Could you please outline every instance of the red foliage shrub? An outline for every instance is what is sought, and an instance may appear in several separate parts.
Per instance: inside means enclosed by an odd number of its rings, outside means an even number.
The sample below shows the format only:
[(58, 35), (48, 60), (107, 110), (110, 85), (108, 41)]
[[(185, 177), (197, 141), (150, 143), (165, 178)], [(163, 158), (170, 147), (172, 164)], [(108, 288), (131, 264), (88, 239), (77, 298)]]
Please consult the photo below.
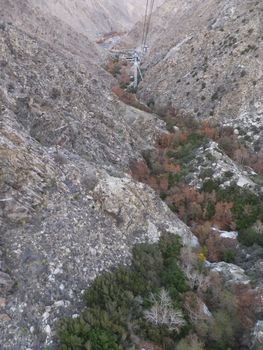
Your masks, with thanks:
[(159, 147), (164, 148), (168, 148), (172, 146), (174, 144), (176, 136), (173, 134), (163, 133), (165, 134), (163, 134), (159, 137), (158, 142), (157, 141)]
[(217, 225), (219, 228), (224, 229), (235, 229), (235, 227), (233, 225), (234, 221), (232, 212), (231, 211), (232, 207), (233, 209), (233, 203), (225, 202), (217, 202), (215, 206), (215, 214), (213, 218), (213, 223)]
[(127, 71), (126, 67), (122, 67), (121, 70), (121, 74), (119, 79), (121, 84), (122, 83), (128, 84), (130, 81), (130, 77)]
[(131, 166), (131, 171), (133, 176), (136, 180), (140, 182), (144, 182), (148, 183), (149, 178), (150, 176), (150, 172), (145, 162), (141, 160), (141, 161), (134, 162)]
[(202, 124), (201, 129), (201, 134), (211, 139), (215, 139), (217, 135), (216, 129), (211, 126), (210, 125), (208, 121), (204, 121)]
[(180, 172), (181, 168), (182, 167), (178, 164), (175, 164), (168, 161), (165, 161), (163, 164), (163, 170), (166, 172), (175, 174), (179, 172)]
[(146, 112), (151, 112), (151, 110), (145, 105), (141, 103), (137, 100), (136, 95), (123, 90), (118, 86), (116, 86), (112, 88), (112, 92), (123, 102), (128, 105)]

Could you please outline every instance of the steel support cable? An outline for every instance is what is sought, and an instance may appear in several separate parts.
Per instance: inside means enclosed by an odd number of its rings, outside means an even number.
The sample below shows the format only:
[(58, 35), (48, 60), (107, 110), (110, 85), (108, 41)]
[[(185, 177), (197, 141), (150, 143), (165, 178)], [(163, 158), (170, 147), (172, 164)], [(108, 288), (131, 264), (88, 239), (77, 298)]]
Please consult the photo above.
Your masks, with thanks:
[(149, 0), (147, 0), (146, 5), (144, 20), (143, 30), (142, 39), (142, 46), (144, 45), (145, 39), (145, 35), (147, 23), (148, 13), (149, 4)]
[(155, 0), (151, 0), (150, 9), (149, 16), (146, 27), (145, 33), (145, 37), (144, 41), (143, 46), (146, 46), (147, 39), (149, 32), (151, 23), (152, 15), (153, 11), (154, 3)]

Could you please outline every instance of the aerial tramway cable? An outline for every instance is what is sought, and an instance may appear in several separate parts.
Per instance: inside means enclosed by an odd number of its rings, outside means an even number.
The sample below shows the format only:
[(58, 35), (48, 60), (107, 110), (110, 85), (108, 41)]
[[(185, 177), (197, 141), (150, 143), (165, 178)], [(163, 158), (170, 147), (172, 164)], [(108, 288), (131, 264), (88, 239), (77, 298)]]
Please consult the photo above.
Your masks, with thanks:
[(144, 45), (146, 46), (148, 36), (150, 28), (152, 16), (153, 11), (154, 3), (155, 0), (151, 0), (151, 2), (149, 12), (149, 16), (146, 28), (145, 35), (145, 40)]
[[(147, 45), (146, 45), (150, 27), (153, 10), (154, 6), (154, 1), (156, 0), (147, 0), (146, 3), (145, 15), (144, 20), (143, 26), (142, 41), (142, 48), (144, 52), (147, 52)], [(137, 88), (138, 84), (138, 73), (139, 71), (140, 78), (143, 79), (143, 77), (140, 68), (140, 56), (136, 50), (135, 51), (133, 57), (134, 63), (133, 67), (134, 71), (134, 80), (133, 85), (135, 89)]]
[(152, 16), (154, 5), (154, 1), (156, 0), (147, 0), (146, 7), (144, 22), (143, 30), (142, 43), (143, 49), (147, 48), (146, 43), (147, 45), (147, 40), (150, 28), (150, 27)]
[(142, 42), (142, 46), (144, 46), (145, 36), (146, 27), (148, 14), (149, 0), (147, 0), (146, 5), (145, 11), (144, 22), (143, 27)]
[[(146, 4), (144, 21), (143, 25), (142, 42), (142, 48), (144, 52), (147, 52), (147, 40), (150, 28), (155, 0), (146, 0)], [(132, 57), (127, 58), (125, 59), (131, 60), (134, 62), (133, 66), (134, 72), (134, 76), (133, 87), (136, 89), (138, 85), (139, 79), (138, 80), (139, 76), (143, 80), (143, 76), (140, 67), (141, 56), (139, 52), (135, 49)], [(111, 52), (122, 53), (123, 50), (115, 50), (111, 50)], [(126, 52), (129, 50), (124, 50)]]

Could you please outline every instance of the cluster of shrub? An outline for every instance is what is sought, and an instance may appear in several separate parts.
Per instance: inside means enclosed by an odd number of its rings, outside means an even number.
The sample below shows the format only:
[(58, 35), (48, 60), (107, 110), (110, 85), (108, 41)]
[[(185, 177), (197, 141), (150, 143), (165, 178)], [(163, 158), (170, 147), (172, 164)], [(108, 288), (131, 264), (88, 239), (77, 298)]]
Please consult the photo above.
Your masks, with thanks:
[[(213, 128), (207, 122), (199, 123), (185, 115), (179, 115), (175, 120), (180, 129), (168, 135), (163, 135), (159, 140), (155, 151), (144, 153), (144, 161), (132, 165), (133, 176), (139, 181), (146, 183), (159, 192), (161, 197), (181, 219), (194, 229), (202, 244), (206, 245), (207, 240), (211, 232), (211, 227), (216, 225), (219, 229), (228, 230), (238, 230), (240, 242), (246, 245), (258, 244), (263, 246), (263, 193), (256, 194), (245, 188), (241, 188), (234, 184), (226, 188), (220, 187), (220, 182), (213, 179), (205, 180), (201, 190), (188, 185), (186, 180), (189, 172), (189, 164), (196, 155), (196, 150), (207, 143), (210, 138), (216, 140), (219, 144), (229, 136), (231, 141), (232, 134), (229, 128)], [(226, 178), (233, 174), (225, 173)], [(225, 252), (221, 252), (221, 259)]]
[[(212, 120), (204, 120), (203, 122), (199, 122), (190, 115), (183, 111), (178, 111), (173, 108), (164, 107), (160, 108), (153, 103), (148, 104), (166, 121), (168, 128), (171, 132), (174, 132), (174, 125), (180, 126), (179, 127), (189, 133), (194, 131), (207, 137), (218, 143), (219, 147), (232, 159), (241, 165), (251, 167), (259, 176), (263, 175), (263, 154), (262, 143), (260, 146), (260, 140), (258, 140), (256, 149), (253, 148), (252, 140), (249, 139), (249, 136), (245, 135), (245, 131), (240, 128), (236, 130), (230, 126), (223, 126)], [(250, 147), (247, 146), (250, 142)], [(238, 131), (239, 134), (235, 133)]]
[[(198, 283), (191, 284), (189, 278), (182, 270), (181, 265), (192, 264), (190, 255), (198, 256), (194, 253), (188, 253), (182, 249), (179, 237), (173, 234), (164, 233), (157, 244), (139, 244), (134, 247), (130, 266), (120, 266), (98, 277), (86, 291), (84, 297), (86, 306), (78, 318), (65, 318), (59, 322), (57, 331), (60, 350), (132, 350), (151, 347), (160, 350), (238, 350), (243, 349), (240, 343), (241, 335), (244, 330), (243, 326), (240, 322), (240, 311), (244, 314), (247, 320), (246, 308), (244, 302), (241, 309), (237, 297), (230, 291), (225, 289), (220, 277), (216, 274), (206, 271), (202, 263), (203, 259), (197, 258), (195, 268), (199, 279)], [(204, 313), (203, 300), (208, 306), (211, 314)]]
[[(182, 296), (188, 289), (186, 279), (178, 263), (181, 246), (178, 236), (167, 234), (162, 236), (159, 242), (155, 244), (140, 244), (134, 247), (130, 266), (117, 267), (113, 272), (106, 273), (97, 278), (86, 292), (84, 298), (86, 303), (86, 307), (78, 318), (72, 319), (68, 318), (61, 321), (58, 328), (58, 334), (60, 342), (60, 349), (65, 350), (81, 349), (102, 350), (128, 349), (142, 340), (148, 340), (161, 345), (168, 349), (181, 337), (188, 332), (189, 327), (178, 310), (181, 306)], [(178, 313), (178, 327), (172, 327), (176, 319), (171, 320), (171, 311), (168, 319), (163, 319), (160, 314), (157, 318), (151, 318), (151, 309), (154, 305), (154, 301), (163, 289), (168, 296), (169, 310), (173, 310)], [(148, 309), (148, 320), (145, 313)], [(157, 308), (157, 313), (163, 312)]]

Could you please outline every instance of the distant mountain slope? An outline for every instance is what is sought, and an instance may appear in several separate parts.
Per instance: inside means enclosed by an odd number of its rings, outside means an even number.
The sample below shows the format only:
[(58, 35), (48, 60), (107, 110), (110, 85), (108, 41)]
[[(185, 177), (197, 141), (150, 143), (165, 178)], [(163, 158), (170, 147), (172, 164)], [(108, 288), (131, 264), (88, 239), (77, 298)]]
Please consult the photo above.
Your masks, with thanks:
[[(43, 10), (49, 12), (61, 19), (73, 27), (76, 31), (93, 38), (102, 33), (105, 33), (113, 31), (122, 31), (127, 30), (143, 16), (146, 3), (146, 0), (67, 0), (38, 0), (34, 2)], [(164, 0), (157, 0), (155, 6), (160, 4)]]

